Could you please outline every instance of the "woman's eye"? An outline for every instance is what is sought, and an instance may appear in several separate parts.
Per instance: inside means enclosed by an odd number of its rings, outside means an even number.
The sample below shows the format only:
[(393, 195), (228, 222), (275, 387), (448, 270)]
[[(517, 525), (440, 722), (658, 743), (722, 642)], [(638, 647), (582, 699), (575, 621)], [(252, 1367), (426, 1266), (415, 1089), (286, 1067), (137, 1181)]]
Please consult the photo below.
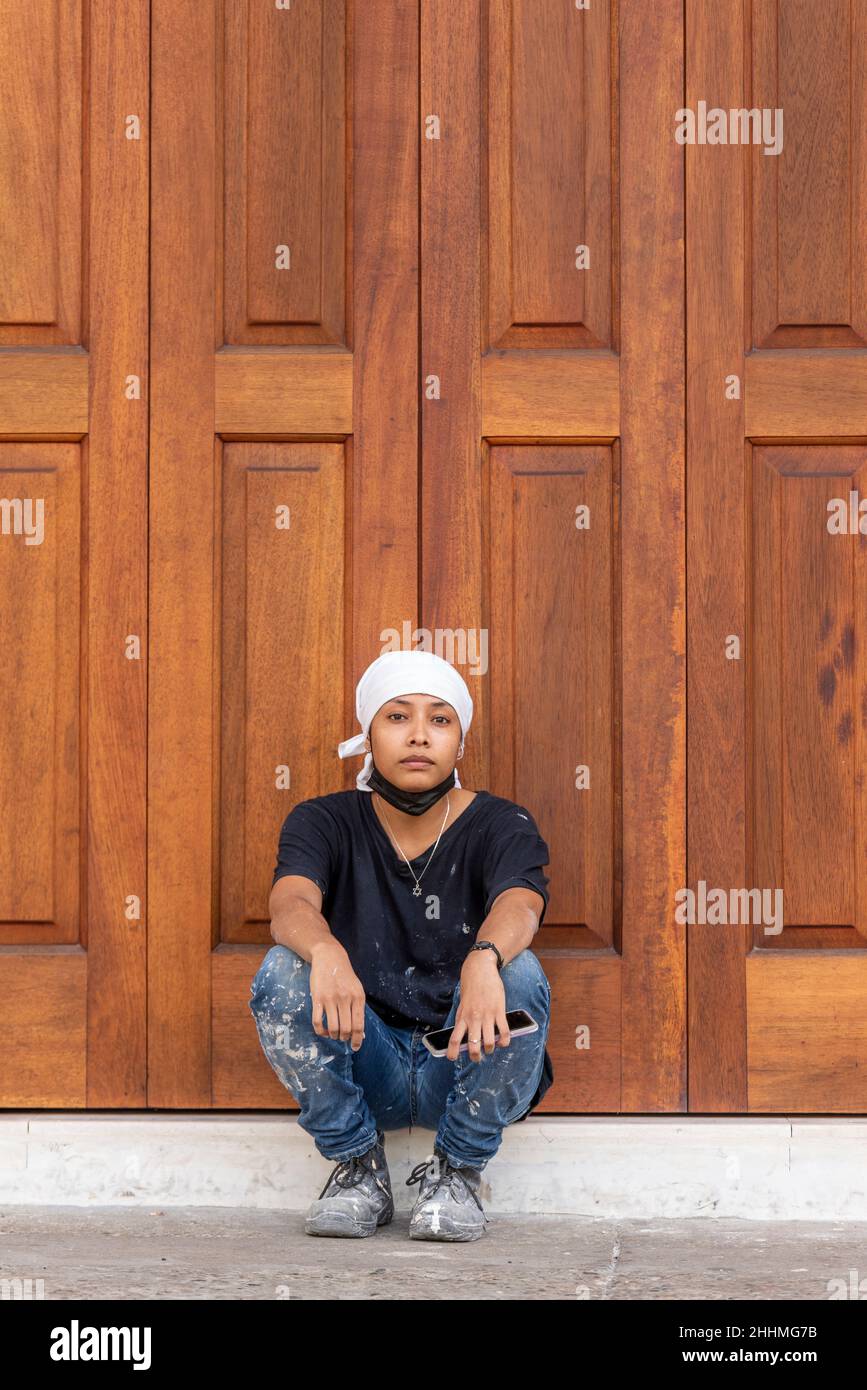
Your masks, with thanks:
[[(395, 711), (388, 715), (388, 720), (399, 719), (403, 719), (407, 717), (403, 712)], [(446, 724), (450, 724), (451, 720), (449, 716), (439, 715), (441, 716), (435, 716), (435, 720), (441, 720)]]

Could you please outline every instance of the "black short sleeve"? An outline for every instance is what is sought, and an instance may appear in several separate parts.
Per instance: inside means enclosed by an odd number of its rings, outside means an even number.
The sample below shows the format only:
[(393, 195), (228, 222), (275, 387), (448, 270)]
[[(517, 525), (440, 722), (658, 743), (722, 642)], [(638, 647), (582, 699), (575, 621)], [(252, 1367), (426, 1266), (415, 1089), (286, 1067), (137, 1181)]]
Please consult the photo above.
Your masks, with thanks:
[(509, 887), (527, 887), (537, 890), (543, 899), (540, 927), (544, 921), (549, 899), (548, 885), (551, 879), (543, 872), (543, 866), (550, 862), (549, 848), (541, 836), (533, 818), (526, 807), (510, 802), (489, 826), (484, 853), (483, 877), (485, 898), (485, 915), (489, 913), (497, 896)]
[(280, 877), (291, 875), (302, 875), (314, 881), (326, 898), (335, 866), (335, 833), (333, 823), (327, 812), (312, 799), (297, 804), (286, 818), (280, 832), (277, 861), (272, 881), (272, 888)]

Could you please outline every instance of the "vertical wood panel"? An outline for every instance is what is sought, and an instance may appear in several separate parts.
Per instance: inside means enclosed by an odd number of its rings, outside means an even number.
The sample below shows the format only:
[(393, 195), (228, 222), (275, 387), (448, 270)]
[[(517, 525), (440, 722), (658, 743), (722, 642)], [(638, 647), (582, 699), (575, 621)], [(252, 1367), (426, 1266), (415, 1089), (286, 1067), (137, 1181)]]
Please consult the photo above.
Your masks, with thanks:
[[(294, 801), (352, 784), (358, 768), (338, 763), (335, 747), (352, 725), (355, 682), (394, 628), (417, 619), (418, 359), (418, 6), (415, 0), (353, 4), (337, 0), (282, 11), (219, 0), (199, 14), (192, 5), (153, 0), (153, 109), (152, 435), (149, 837), (150, 937), (149, 1104), (176, 1107), (240, 1102), (249, 1064), (268, 1071), (260, 1052), (241, 1049), (238, 1076), (227, 1075), (237, 1030), (253, 1027), (239, 983), (239, 947), (251, 980), (269, 944), (267, 898), (280, 824)], [(322, 411), (305, 413), (294, 391), (300, 352), (332, 354), (337, 343), (353, 352), (351, 439), (322, 431)], [(215, 358), (231, 357), (231, 438), (215, 438)], [(232, 368), (267, 348), (268, 399), (291, 398), (292, 433), (274, 424), (256, 372)], [(293, 243), (297, 255), (279, 274), (274, 264), (274, 238)], [(288, 534), (275, 531), (273, 512), (283, 497), (293, 518)], [(289, 766), (290, 788), (275, 788), (276, 766)], [(294, 63), (303, 65), (302, 82), (283, 92)]]
[(485, 278), (486, 347), (598, 347), (611, 345), (616, 283), (612, 261), (617, 212), (614, 193), (617, 175), (611, 30), (615, 10), (608, 0), (595, 0), (591, 8), (578, 14), (572, 0), (486, 0), (481, 9), (485, 108), (482, 219)]
[[(343, 446), (336, 443), (227, 443), (223, 449), (221, 602), (222, 650), (220, 843), (221, 941), (261, 942), (270, 932), (268, 907), (278, 829), (295, 803), (341, 789), (343, 769), (333, 751), (344, 735), (342, 689), (345, 596), (344, 533), (345, 464)], [(278, 507), (289, 525), (276, 526)]]
[[(488, 579), (488, 612), (493, 650), (490, 755), (493, 789), (531, 808), (549, 847), (553, 872), (546, 920), (547, 938), (556, 942), (561, 927), (569, 932), (562, 945), (589, 949), (619, 946), (620, 926), (614, 914), (615, 857), (619, 852), (620, 827), (615, 822), (615, 741), (619, 731), (621, 653), (615, 649), (615, 611), (620, 579), (614, 568), (620, 548), (614, 505), (613, 450), (601, 446), (523, 445), (490, 447), (489, 507), (483, 538), (482, 562)], [(589, 508), (589, 529), (576, 528), (576, 507)], [(589, 786), (576, 787), (577, 766), (588, 768)], [(547, 677), (556, 651), (556, 681)]]
[(680, 0), (662, 0), (650, 7), (639, 0), (620, 0), (621, 211), (623, 234), (621, 248), (622, 525), (623, 761), (623, 1110), (678, 1111), (686, 1108), (685, 933), (674, 921), (675, 892), (685, 882), (685, 721), (684, 388), (685, 380), (683, 152), (673, 139), (674, 113), (682, 103), (684, 75), (683, 12)]
[[(760, 143), (744, 144), (730, 129), (725, 143), (687, 148), (689, 468), (689, 768), (690, 886), (731, 894), (783, 895), (783, 931), (767, 935), (765, 914), (689, 926), (690, 1107), (713, 1112), (812, 1110), (821, 1092), (832, 1111), (863, 1108), (863, 1060), (840, 1022), (867, 992), (864, 916), (864, 791), (860, 760), (864, 723), (865, 536), (828, 534), (827, 501), (858, 489), (864, 473), (867, 401), (865, 393), (863, 207), (867, 182), (864, 55), (867, 3), (837, 0), (818, 11), (792, 0), (753, 0), (730, 9), (687, 2), (688, 108), (784, 110), (783, 151), (768, 156)], [(828, 1000), (837, 988), (841, 999), (828, 1019)], [(726, 648), (733, 637), (742, 645), (730, 660)]]
[[(673, 923), (674, 891), (684, 876), (683, 463), (683, 160), (672, 134), (682, 68), (682, 16), (678, 6), (599, 5), (579, 14), (573, 4), (493, 0), (483, 5), (422, 0), (421, 121), (440, 121), (440, 138), (421, 141), (422, 378), (439, 377), (440, 396), (422, 400), (423, 626), (457, 656), (478, 703), (461, 782), (487, 787), (531, 806), (552, 849), (553, 903), (538, 949), (554, 986), (555, 1095), (545, 1108), (682, 1108), (685, 1102), (683, 942)], [(633, 295), (628, 324), (630, 409), (621, 450), (613, 437), (600, 439), (598, 392), (589, 387), (593, 350), (617, 347), (620, 292)], [(628, 178), (620, 179), (616, 72), (626, 79)], [(576, 1058), (575, 1030), (591, 1020), (601, 1051)], [(618, 490), (621, 468), (630, 488), (629, 534), (621, 532)], [(625, 679), (632, 712), (621, 761), (620, 681)], [(575, 764), (590, 764), (593, 792), (586, 798), (575, 789)], [(592, 508), (591, 534), (575, 529), (575, 508), (582, 501)], [(631, 645), (628, 671), (620, 666), (620, 605)], [(604, 416), (618, 421), (615, 357)], [(479, 412), (479, 368), (491, 387), (491, 409)], [(629, 858), (622, 857), (621, 810), (630, 817)], [(589, 268), (578, 270), (574, 256), (579, 243), (590, 246)], [(581, 951), (603, 944), (611, 957), (590, 963)], [(474, 640), (486, 663), (478, 679), (469, 652)], [(623, 983), (624, 1049), (608, 1045), (620, 1028)], [(620, 777), (630, 759), (630, 795), (621, 797)], [(621, 879), (630, 885), (629, 911), (621, 912)], [(622, 246), (615, 188), (623, 188)], [(621, 1059), (629, 1070), (621, 1096)], [(624, 981), (620, 950), (631, 967)]]
[[(119, 9), (109, 0), (92, 4), (91, 95), (88, 123), (94, 158), (89, 183), (91, 256), (89, 325), (91, 360), (90, 431), (86, 460), (88, 598), (87, 669), (87, 802), (88, 1106), (142, 1106), (146, 1100), (146, 934), (148, 929), (146, 867), (146, 804), (148, 560), (148, 468), (149, 24), (149, 0), (138, 0)], [(126, 139), (129, 114), (140, 117), (141, 139)], [(140, 399), (128, 399), (125, 389), (129, 375), (140, 378)], [(141, 905), (138, 918), (126, 917), (127, 901), (135, 896)], [(141, 643), (137, 660), (126, 656), (131, 636)]]
[[(126, 659), (129, 636), (146, 641), (149, 17), (148, 0), (135, 0), (119, 9), (104, 0), (58, 6), (38, 0), (32, 5), (2, 4), (0, 26), (4, 98), (0, 115), (0, 197), (5, 213), (0, 238), (0, 337), (6, 386), (0, 404), (0, 476), (5, 497), (44, 501), (44, 534), (33, 547), (14, 533), (0, 536), (0, 583), (7, 602), (0, 698), (0, 881), (3, 1018), (10, 1043), (0, 1065), (0, 1105), (131, 1107), (144, 1103), (146, 1081), (144, 919), (126, 917), (127, 900), (145, 901), (145, 646), (136, 662)], [(131, 115), (140, 121), (140, 139), (129, 139)]]
[(225, 246), (217, 245), (225, 307), (225, 342), (231, 344), (345, 344), (347, 331), (347, 272), (351, 269), (348, 239), (348, 203), (351, 162), (347, 158), (347, 0), (323, 0), (281, 8), (248, 0), (222, 0), (217, 11), (220, 57), (217, 102), (222, 151), (218, 196)]
[(857, 788), (858, 764), (854, 761), (856, 719), (861, 719), (855, 664), (857, 623), (867, 610), (855, 584), (858, 572), (853, 562), (860, 538), (827, 533), (828, 501), (838, 496), (848, 503), (850, 488), (863, 495), (865, 450), (856, 446), (758, 446), (754, 451), (750, 505), (753, 518), (751, 615), (756, 636), (755, 675), (750, 688), (751, 748), (755, 771), (749, 786), (756, 842), (751, 883), (784, 887), (785, 927), (855, 926), (857, 855), (852, 852), (860, 837)]
[[(736, 399), (726, 398), (726, 377), (743, 371), (746, 153), (739, 145), (686, 146), (687, 308), (688, 555), (689, 673), (688, 767), (689, 771), (689, 885), (694, 891), (700, 879), (711, 885), (745, 885), (745, 788), (746, 652), (741, 660), (727, 660), (726, 638), (737, 634), (760, 657), (772, 634), (746, 634), (745, 576), (746, 520), (743, 388)], [(734, 1112), (746, 1109), (745, 928), (696, 924), (688, 927), (689, 1053), (689, 1103), (692, 1110)], [(726, 108), (741, 104), (744, 58), (741, 10), (686, 0), (686, 105), (695, 111), (699, 100)]]
[[(231, 489), (233, 466), (246, 457), (289, 463), (307, 473), (292, 487), (298, 528), (287, 566), (277, 573), (273, 541), (248, 564), (244, 610), (238, 592), (237, 492), (225, 492), (222, 506), (228, 583), (224, 588), (223, 725), (225, 744), (221, 804), (226, 810), (223, 838), (223, 942), (213, 956), (213, 1104), (285, 1108), (295, 1101), (277, 1082), (260, 1049), (247, 1007), (250, 981), (270, 943), (265, 922), (239, 922), (267, 899), (280, 824), (290, 806), (307, 797), (353, 786), (360, 764), (338, 762), (335, 747), (355, 725), (354, 690), (362, 671), (390, 640), (389, 628), (405, 643), (404, 623), (417, 623), (418, 409), (418, 21), (418, 0), (373, 0), (348, 5), (344, 46), (340, 5), (331, 0), (323, 8), (325, 26), (323, 91), (343, 91), (333, 55), (346, 53), (349, 312), (345, 335), (353, 357), (351, 437), (339, 443), (318, 442), (317, 412), (294, 408), (293, 438), (269, 448), (227, 445), (225, 478)], [(288, 760), (293, 781), (288, 791), (257, 790), (256, 769)], [(338, 132), (342, 151), (343, 116), (332, 97), (325, 100), (324, 146), (333, 151)], [(342, 225), (334, 208), (322, 228), (329, 247), (342, 244)], [(252, 812), (231, 805), (245, 776)], [(269, 670), (249, 675), (276, 646), (278, 654)], [(231, 671), (243, 661), (250, 695)], [(247, 774), (231, 741), (244, 738)], [(256, 421), (255, 396), (252, 391), (243, 417)], [(292, 358), (287, 359), (284, 390), (292, 392)], [(273, 496), (261, 475), (255, 495)], [(242, 897), (237, 880), (243, 864), (247, 873)], [(236, 941), (251, 943), (240, 963)], [(267, 829), (265, 807), (274, 804), (273, 824)]]
[[(0, 490), (3, 531), (0, 535), (0, 611), (4, 616), (3, 660), (0, 664), (0, 824), (4, 828), (0, 844), (0, 942), (12, 943), (76, 942), (80, 931), (82, 887), (80, 868), (82, 784), (79, 758), (82, 736), (80, 631), (82, 578), (80, 445), (27, 443), (0, 444)], [(31, 528), (30, 539), (13, 528), (17, 525)]]
[[(433, 375), (440, 380), (439, 400), (422, 395), (420, 448), (422, 529), (419, 619), (425, 630), (462, 633), (465, 647), (442, 645), (435, 650), (459, 669), (474, 700), (474, 723), (458, 772), (464, 788), (491, 787), (490, 750), (482, 734), (489, 720), (489, 681), (481, 647), (485, 615), (485, 566), (481, 483), (483, 472), (480, 347), (482, 333), (481, 230), (483, 211), (480, 135), (482, 103), (484, 11), (472, 0), (421, 0), (420, 100), (421, 158), (419, 194), (421, 277), (421, 387)], [(432, 117), (440, 122), (439, 139), (430, 139)]]
[(210, 1103), (210, 960), (213, 908), (214, 729), (214, 516), (215, 180), (215, 6), (190, 0), (152, 0), (152, 105), (151, 431), (148, 837), (148, 1104), (161, 1107), (207, 1107)]
[[(350, 457), (351, 497), (347, 563), (351, 577), (345, 693), (346, 729), (355, 730), (354, 690), (361, 673), (384, 648), (387, 630), (409, 622), (414, 630), (418, 620), (419, 276), (418, 217), (419, 129), (419, 0), (369, 0), (352, 6), (353, 156), (353, 400), (354, 426)], [(361, 763), (350, 759), (344, 766), (345, 787), (353, 786)]]
[[(104, 13), (99, 0), (84, 9), (81, 0), (71, 0), (63, 6), (62, 24), (54, 0), (6, 0), (0, 7), (0, 48), (3, 58), (2, 136), (0, 143), (0, 264), (0, 345), (80, 344), (84, 343), (82, 270), (84, 259), (82, 207), (88, 160), (82, 154), (85, 109), (90, 93), (84, 90), (86, 42), (91, 40), (94, 58), (98, 54)], [(135, 33), (142, 7), (136, 0), (121, 32)], [(140, 59), (137, 47), (129, 47), (130, 82), (134, 84)]]
[(783, 150), (769, 157), (758, 144), (747, 151), (751, 181), (751, 274), (753, 298), (753, 343), (763, 347), (864, 347), (867, 342), (867, 266), (861, 253), (867, 185), (867, 84), (864, 79), (867, 50), (867, 7), (862, 0), (828, 0), (818, 7), (800, 0), (753, 0), (743, 13), (735, 6), (724, 18), (735, 31), (749, 20), (750, 58), (743, 93), (732, 87), (720, 105), (783, 112)]

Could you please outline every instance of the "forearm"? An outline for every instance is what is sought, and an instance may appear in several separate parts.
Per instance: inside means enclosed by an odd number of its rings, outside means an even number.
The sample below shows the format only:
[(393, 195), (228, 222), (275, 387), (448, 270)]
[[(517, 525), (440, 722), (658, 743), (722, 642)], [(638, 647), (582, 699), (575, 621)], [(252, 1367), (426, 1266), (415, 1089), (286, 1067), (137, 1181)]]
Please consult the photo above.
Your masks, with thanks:
[(332, 934), (324, 917), (312, 904), (302, 897), (295, 897), (284, 903), (274, 911), (271, 921), (271, 935), (276, 943), (289, 947), (305, 960), (311, 963), (315, 950), (327, 946), (344, 949)]
[[(538, 927), (538, 916), (526, 903), (511, 901), (505, 896), (497, 900), (479, 929), (476, 941), (490, 940), (502, 954), (504, 965), (525, 949), (531, 946)], [(497, 967), (497, 960), (493, 951), (469, 951), (463, 966), (490, 958)]]

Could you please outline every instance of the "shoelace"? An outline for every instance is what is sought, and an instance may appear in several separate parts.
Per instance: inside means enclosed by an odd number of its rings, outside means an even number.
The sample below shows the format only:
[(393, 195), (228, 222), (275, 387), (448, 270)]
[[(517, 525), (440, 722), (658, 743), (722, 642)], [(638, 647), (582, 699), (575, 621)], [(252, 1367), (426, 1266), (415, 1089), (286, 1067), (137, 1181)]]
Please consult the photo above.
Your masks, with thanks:
[(363, 1180), (366, 1172), (370, 1172), (378, 1186), (385, 1192), (385, 1184), (370, 1164), (371, 1151), (361, 1155), (355, 1155), (348, 1159), (340, 1161), (326, 1182), (319, 1196), (321, 1201), (332, 1182), (340, 1187), (347, 1189), (357, 1185)]
[[(421, 1182), (427, 1173), (433, 1180), (432, 1193), (438, 1190), (443, 1183), (450, 1185), (455, 1177), (459, 1179), (464, 1189), (473, 1199), (484, 1215), (484, 1210), (476, 1193), (470, 1185), (466, 1182), (460, 1169), (453, 1166), (447, 1158), (435, 1155), (418, 1164), (412, 1171), (411, 1175), (406, 1181), (406, 1186)], [(439, 1162), (439, 1168), (435, 1167)]]

